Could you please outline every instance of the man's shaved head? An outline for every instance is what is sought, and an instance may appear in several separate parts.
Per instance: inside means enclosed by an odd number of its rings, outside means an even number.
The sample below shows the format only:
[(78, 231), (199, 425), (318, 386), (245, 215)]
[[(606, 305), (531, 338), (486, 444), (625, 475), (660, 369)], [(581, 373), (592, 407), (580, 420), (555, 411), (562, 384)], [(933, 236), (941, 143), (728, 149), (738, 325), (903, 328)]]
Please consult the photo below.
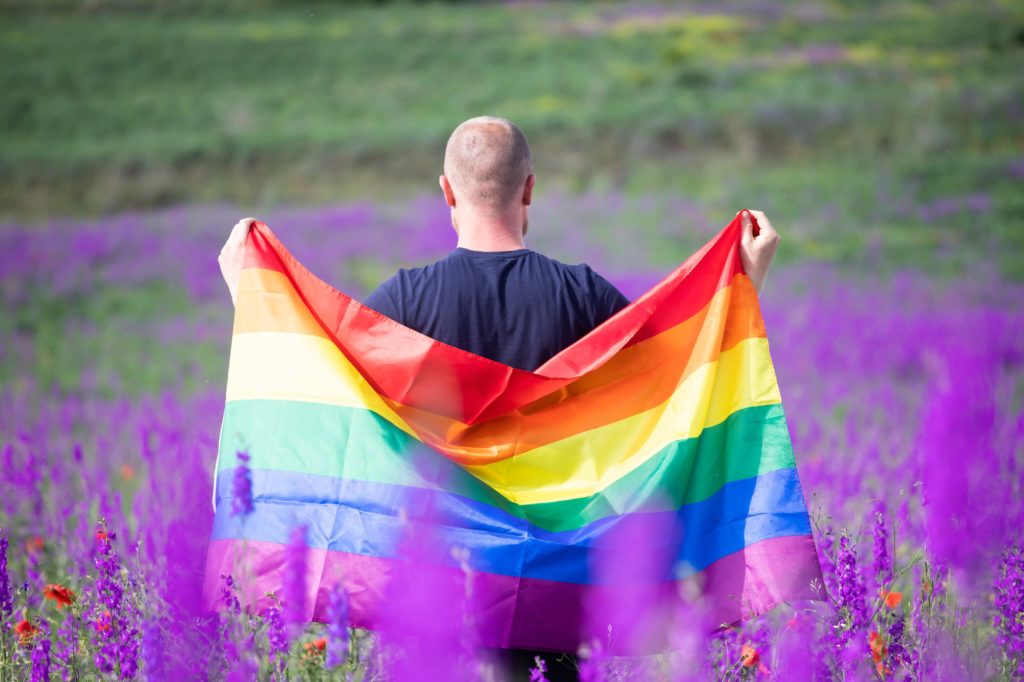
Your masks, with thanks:
[(448, 140), (444, 163), (444, 172), (457, 196), (473, 204), (496, 211), (506, 208), (510, 203), (522, 196), (526, 180), (532, 173), (532, 161), (528, 142), (522, 131), (507, 119), (487, 116), (482, 116), (467, 120), (458, 126)]

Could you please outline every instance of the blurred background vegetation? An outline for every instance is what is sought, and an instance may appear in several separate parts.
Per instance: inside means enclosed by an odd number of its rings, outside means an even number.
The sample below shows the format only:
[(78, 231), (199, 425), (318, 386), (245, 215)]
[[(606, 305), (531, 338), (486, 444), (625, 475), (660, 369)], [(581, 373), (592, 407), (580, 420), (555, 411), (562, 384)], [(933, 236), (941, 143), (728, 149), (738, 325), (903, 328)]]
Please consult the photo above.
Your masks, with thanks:
[[(521, 124), (534, 146), (542, 202), (545, 191), (677, 195), (702, 203), (723, 223), (742, 206), (762, 207), (788, 235), (786, 257), (849, 260), (869, 247), (889, 251), (897, 261), (931, 267), (930, 252), (939, 249), (992, 258), (1004, 276), (1024, 277), (1024, 76), (1024, 3), (1017, 1), (844, 1), (392, 3), (157, 0), (0, 0), (0, 220), (29, 222), (70, 215), (104, 215), (130, 209), (225, 201), (249, 215), (274, 205), (313, 205), (357, 199), (396, 203), (434, 190), (446, 137), (457, 122), (480, 113), (503, 115)], [(786, 229), (812, 220), (815, 229)]]

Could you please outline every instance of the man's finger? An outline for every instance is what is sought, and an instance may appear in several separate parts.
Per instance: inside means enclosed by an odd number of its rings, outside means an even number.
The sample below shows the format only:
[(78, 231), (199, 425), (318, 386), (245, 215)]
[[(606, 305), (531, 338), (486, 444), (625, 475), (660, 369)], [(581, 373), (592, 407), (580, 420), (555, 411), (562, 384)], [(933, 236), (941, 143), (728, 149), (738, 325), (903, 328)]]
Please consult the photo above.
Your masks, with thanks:
[(242, 237), (246, 236), (248, 232), (256, 221), (256, 219), (249, 217), (251, 218), (244, 218), (236, 225), (236, 229), (241, 233)]
[(750, 213), (746, 210), (742, 210), (741, 215), (742, 239), (745, 243), (750, 241), (753, 237), (753, 225), (751, 220)]
[(752, 210), (751, 212), (756, 220), (757, 222), (758, 228), (762, 229), (769, 233), (774, 231), (769, 219), (763, 211)]
[(763, 214), (757, 219), (762, 233), (770, 241), (777, 241), (781, 238), (767, 217)]
[(252, 218), (244, 218), (234, 225), (225, 245), (225, 250), (229, 247), (237, 247), (243, 244), (246, 240), (249, 231), (256, 220)]

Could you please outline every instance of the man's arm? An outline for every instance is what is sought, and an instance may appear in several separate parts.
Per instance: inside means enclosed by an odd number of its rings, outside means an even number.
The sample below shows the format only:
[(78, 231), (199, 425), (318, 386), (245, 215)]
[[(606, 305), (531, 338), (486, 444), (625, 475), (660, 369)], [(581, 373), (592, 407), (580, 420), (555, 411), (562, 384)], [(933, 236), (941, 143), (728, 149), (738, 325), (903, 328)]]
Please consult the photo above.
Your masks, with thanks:
[(228, 287), (233, 305), (236, 301), (238, 284), (243, 266), (244, 256), (244, 248), (249, 231), (256, 220), (250, 217), (240, 220), (233, 228), (219, 255), (218, 260), (222, 274)]
[[(763, 212), (755, 210), (743, 210), (741, 214), (742, 237), (740, 247), (741, 260), (745, 271), (750, 278), (760, 295), (768, 270), (779, 245), (781, 238)], [(754, 220), (758, 229), (755, 235)]]

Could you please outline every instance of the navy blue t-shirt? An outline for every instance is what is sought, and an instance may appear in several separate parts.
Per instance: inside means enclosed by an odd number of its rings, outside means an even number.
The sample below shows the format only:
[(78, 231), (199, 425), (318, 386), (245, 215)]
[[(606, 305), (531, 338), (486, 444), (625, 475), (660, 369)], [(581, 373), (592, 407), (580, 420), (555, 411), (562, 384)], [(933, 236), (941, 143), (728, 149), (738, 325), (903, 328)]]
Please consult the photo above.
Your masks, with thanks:
[(629, 303), (625, 296), (586, 264), (568, 265), (528, 249), (500, 252), (479, 252), (460, 247), (438, 262), (424, 267), (401, 270), (378, 287), (363, 303), (369, 307), (436, 340), (521, 369), (533, 370), (589, 332)]

